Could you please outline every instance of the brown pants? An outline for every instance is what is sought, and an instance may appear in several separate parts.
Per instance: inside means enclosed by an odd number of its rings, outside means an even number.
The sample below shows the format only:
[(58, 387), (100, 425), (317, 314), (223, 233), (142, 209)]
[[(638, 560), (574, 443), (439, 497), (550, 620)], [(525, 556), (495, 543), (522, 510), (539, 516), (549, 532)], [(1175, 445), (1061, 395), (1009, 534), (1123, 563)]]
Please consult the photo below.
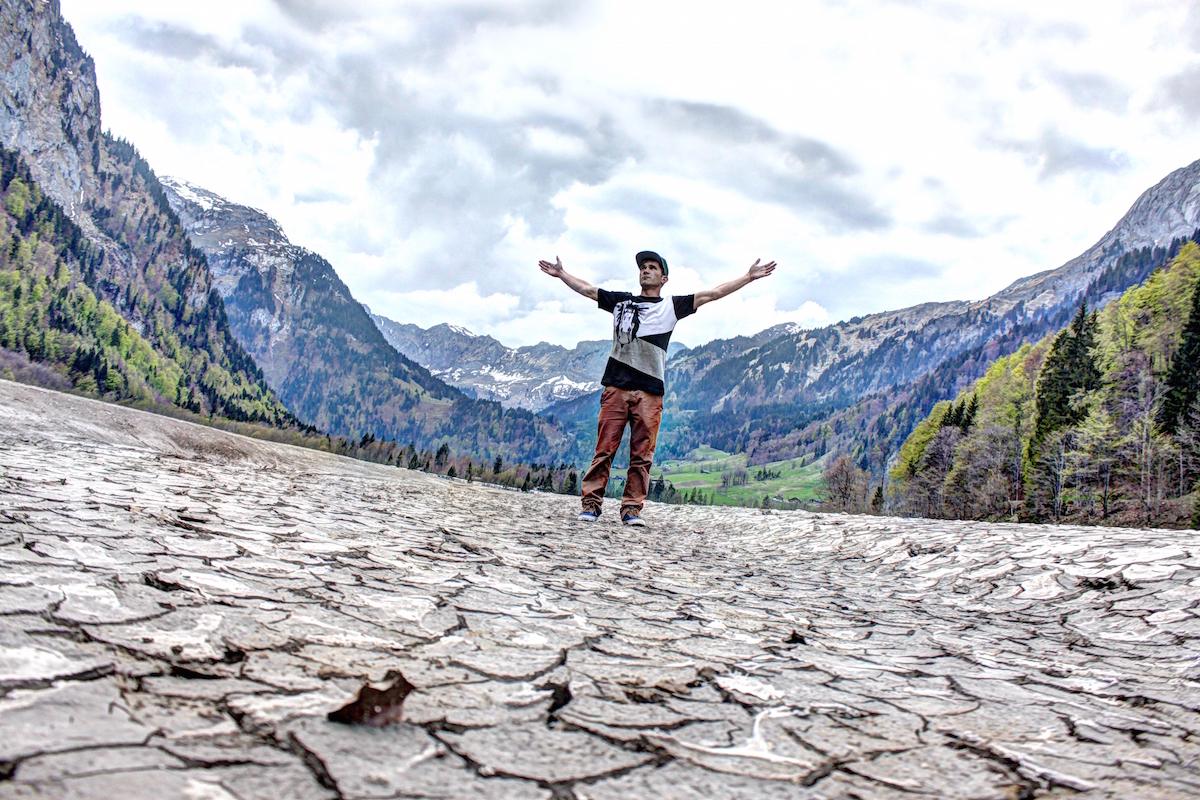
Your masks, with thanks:
[(596, 449), (593, 461), (582, 482), (582, 505), (584, 509), (599, 512), (608, 482), (611, 465), (627, 424), (631, 431), (630, 462), (621, 503), (622, 514), (628, 509), (641, 510), (649, 489), (649, 474), (662, 415), (663, 397), (638, 390), (632, 391), (609, 386), (602, 391)]

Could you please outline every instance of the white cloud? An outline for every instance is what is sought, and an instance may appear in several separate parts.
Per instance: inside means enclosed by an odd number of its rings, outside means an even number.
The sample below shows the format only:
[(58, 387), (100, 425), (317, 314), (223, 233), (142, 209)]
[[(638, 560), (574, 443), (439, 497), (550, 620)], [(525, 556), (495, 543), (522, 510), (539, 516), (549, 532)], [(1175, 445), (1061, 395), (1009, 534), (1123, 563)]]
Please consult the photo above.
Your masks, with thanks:
[(291, 239), (327, 256), (358, 298), (391, 317), (424, 325), (450, 321), (513, 344), (607, 337), (592, 308), (536, 270), (537, 259), (560, 254), (570, 270), (592, 281), (632, 289), (634, 251), (660, 250), (672, 264), (672, 292), (692, 291), (732, 278), (758, 256), (780, 261), (776, 275), (716, 304), (680, 327), (680, 339), (692, 345), (789, 321), (807, 325), (932, 300), (980, 298), (1027, 274), (1058, 266), (1098, 239), (1147, 187), (1200, 155), (1195, 82), (1198, 16), (1187, 4), (997, 2), (894, 3), (887, 0), (706, 5), (537, 2), (323, 2), (288, 0), (168, 4), (137, 0), (63, 0), (63, 12), (96, 60), (106, 125), (135, 142), (159, 173), (177, 175), (278, 217)]
[(513, 295), (499, 293), (482, 295), (476, 282), (468, 282), (448, 290), (418, 290), (410, 292), (377, 292), (375, 303), (368, 303), (374, 313), (399, 321), (408, 322), (424, 327), (429, 327), (438, 323), (466, 318), (479, 321), (473, 332), (488, 331), (491, 326), (503, 323), (511, 318), (519, 306), (519, 298)]

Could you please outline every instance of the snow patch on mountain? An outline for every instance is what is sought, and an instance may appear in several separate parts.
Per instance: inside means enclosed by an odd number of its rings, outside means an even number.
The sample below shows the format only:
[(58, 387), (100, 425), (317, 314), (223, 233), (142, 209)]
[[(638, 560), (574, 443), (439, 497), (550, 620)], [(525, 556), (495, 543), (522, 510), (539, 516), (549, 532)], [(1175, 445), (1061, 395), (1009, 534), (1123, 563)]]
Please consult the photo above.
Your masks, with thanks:
[(507, 347), (492, 337), (475, 333), (458, 325), (440, 324), (426, 330), (414, 325), (400, 323), (367, 311), (386, 339), (404, 355), (429, 369), (436, 376), (475, 397), (497, 401), (506, 407), (520, 407), (537, 412), (552, 404), (596, 391), (612, 345), (607, 341), (583, 342), (571, 349), (545, 343), (519, 348)]

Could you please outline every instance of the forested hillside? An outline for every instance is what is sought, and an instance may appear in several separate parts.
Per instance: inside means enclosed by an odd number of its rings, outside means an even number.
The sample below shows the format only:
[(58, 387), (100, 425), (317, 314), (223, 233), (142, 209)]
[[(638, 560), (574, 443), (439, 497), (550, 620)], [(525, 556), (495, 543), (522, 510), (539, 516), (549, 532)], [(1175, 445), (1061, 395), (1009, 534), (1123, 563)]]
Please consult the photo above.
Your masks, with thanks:
[[(807, 424), (790, 428), (786, 406), (773, 415), (762, 413), (748, 420), (740, 430), (728, 424), (727, 449), (745, 446), (757, 464), (797, 455), (813, 456), (832, 451), (847, 455), (857, 467), (871, 473), (871, 479), (878, 487), (885, 479), (886, 464), (895, 457), (902, 442), (938, 403), (955, 397), (984, 374), (998, 357), (1015, 352), (1024, 345), (1035, 343), (1068, 325), (1077, 307), (1063, 306), (1051, 315), (1016, 323), (991, 340), (974, 346), (945, 361), (919, 379), (868, 396), (848, 406), (811, 405), (812, 418)], [(1120, 294), (1123, 289), (1140, 283), (1175, 256), (1188, 241), (1200, 241), (1200, 229), (1190, 239), (1176, 238), (1168, 246), (1143, 248), (1123, 254), (1080, 296), (1091, 308)], [(699, 418), (690, 428), (703, 428), (703, 416)]]
[[(205, 269), (202, 257), (193, 256), (178, 225), (164, 225), (143, 207), (136, 223), (117, 233), (128, 244), (131, 238), (143, 246), (128, 248), (134, 253), (150, 250), (145, 269), (136, 272), (106, 268), (107, 252), (88, 240), (57, 203), (45, 195), (18, 154), (0, 147), (0, 187), (4, 205), (0, 217), (0, 348), (8, 352), (4, 365), (11, 378), (17, 369), (29, 380), (58, 388), (72, 388), (97, 396), (179, 407), (197, 413), (239, 421), (255, 421), (281, 427), (298, 425), (297, 421), (274, 397), (255, 365), (230, 336), (221, 304), (208, 297), (186, 296), (197, 284), (195, 270)], [(113, 210), (134, 193), (121, 192), (120, 183), (138, 181), (136, 154), (117, 146), (130, 160), (117, 161), (107, 183), (113, 186), (110, 205), (94, 205), (102, 223), (114, 219)]]
[(939, 403), (905, 441), (892, 473), (892, 499), (902, 513), (955, 518), (1008, 518), (1161, 526), (1200, 525), (1197, 498), (1200, 456), (1200, 246), (1188, 242), (1165, 267), (1097, 312), (1082, 304), (1068, 328), (992, 363), (986, 374), (952, 401)]

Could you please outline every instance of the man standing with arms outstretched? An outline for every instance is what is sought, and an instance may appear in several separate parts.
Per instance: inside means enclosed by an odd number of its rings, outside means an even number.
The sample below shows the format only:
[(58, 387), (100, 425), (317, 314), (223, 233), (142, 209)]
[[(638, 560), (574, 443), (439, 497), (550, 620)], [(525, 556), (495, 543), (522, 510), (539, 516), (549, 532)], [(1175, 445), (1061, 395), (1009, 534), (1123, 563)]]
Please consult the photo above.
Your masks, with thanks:
[(690, 295), (663, 298), (661, 292), (668, 279), (667, 261), (652, 250), (636, 254), (641, 295), (603, 290), (567, 273), (557, 256), (555, 262), (539, 261), (542, 272), (560, 279), (574, 291), (597, 302), (600, 309), (613, 313), (613, 348), (601, 382), (603, 386), (595, 457), (583, 480), (581, 521), (598, 520), (612, 462), (627, 424), (631, 430), (630, 462), (621, 503), (621, 522), (630, 525), (645, 525), (640, 513), (649, 488), (649, 474), (662, 414), (666, 357), (669, 340), (676, 323), (705, 304), (721, 298), (775, 271), (775, 261), (763, 265), (757, 259), (745, 275), (709, 290)]

